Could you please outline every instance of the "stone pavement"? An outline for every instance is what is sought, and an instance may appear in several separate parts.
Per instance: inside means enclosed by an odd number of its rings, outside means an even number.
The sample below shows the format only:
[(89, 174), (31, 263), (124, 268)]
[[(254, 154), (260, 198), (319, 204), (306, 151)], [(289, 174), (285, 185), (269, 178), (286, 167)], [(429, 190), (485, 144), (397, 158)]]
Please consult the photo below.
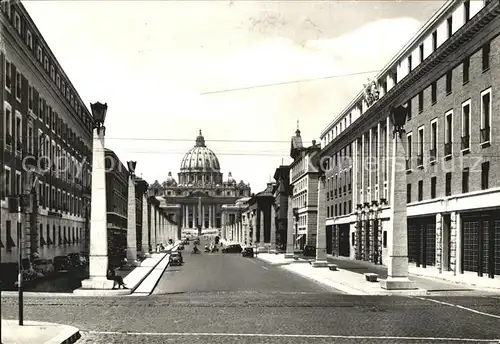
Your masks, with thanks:
[(2, 332), (1, 344), (68, 344), (75, 343), (80, 337), (79, 331), (76, 327), (52, 323), (33, 321), (25, 321), (23, 326), (18, 326), (18, 320), (1, 320)]
[(260, 253), (256, 257), (273, 265), (281, 265), (283, 269), (323, 284), (351, 295), (434, 295), (451, 293), (455, 295), (462, 293), (478, 292), (485, 294), (490, 294), (500, 293), (500, 290), (494, 290), (475, 287), (461, 283), (448, 281), (427, 277), (417, 276), (410, 273), (410, 279), (416, 284), (417, 290), (409, 291), (391, 291), (382, 289), (379, 282), (370, 282), (366, 280), (364, 273), (375, 273), (379, 275), (379, 280), (387, 278), (387, 268), (383, 266), (377, 265), (367, 262), (363, 262), (352, 260), (334, 258), (328, 257), (328, 262), (338, 265), (338, 271), (331, 271), (327, 268), (314, 268), (309, 264), (309, 260), (301, 258), (297, 260), (291, 259), (285, 259), (284, 254), (274, 254)]

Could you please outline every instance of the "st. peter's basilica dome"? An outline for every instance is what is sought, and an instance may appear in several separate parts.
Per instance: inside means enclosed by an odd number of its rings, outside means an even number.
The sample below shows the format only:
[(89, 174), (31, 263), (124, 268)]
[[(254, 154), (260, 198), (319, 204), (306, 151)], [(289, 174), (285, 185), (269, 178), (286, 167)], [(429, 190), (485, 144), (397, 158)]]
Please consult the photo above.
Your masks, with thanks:
[(218, 159), (213, 151), (206, 147), (204, 138), (200, 129), (199, 135), (196, 140), (195, 146), (186, 153), (181, 162), (180, 172), (220, 172), (220, 165)]

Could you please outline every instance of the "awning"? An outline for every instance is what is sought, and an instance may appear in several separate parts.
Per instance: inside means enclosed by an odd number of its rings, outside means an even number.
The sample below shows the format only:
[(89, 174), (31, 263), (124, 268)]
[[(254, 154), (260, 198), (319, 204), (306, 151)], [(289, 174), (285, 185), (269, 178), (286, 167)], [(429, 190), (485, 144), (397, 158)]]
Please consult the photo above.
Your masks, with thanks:
[(53, 243), (53, 242), (50, 238), (50, 236), (48, 236), (47, 241), (47, 245), (52, 245)]
[(16, 247), (15, 243), (10, 235), (7, 235), (7, 248)]
[(2, 242), (0, 238), (0, 248), (4, 248), (3, 242)]

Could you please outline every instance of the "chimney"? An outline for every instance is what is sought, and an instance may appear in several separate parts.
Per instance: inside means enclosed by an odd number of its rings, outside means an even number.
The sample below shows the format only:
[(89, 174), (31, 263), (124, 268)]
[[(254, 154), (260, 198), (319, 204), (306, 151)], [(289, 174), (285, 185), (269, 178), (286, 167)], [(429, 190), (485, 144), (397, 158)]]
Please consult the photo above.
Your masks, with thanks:
[(312, 145), (315, 146), (316, 144), (316, 140), (313, 139), (312, 141)]

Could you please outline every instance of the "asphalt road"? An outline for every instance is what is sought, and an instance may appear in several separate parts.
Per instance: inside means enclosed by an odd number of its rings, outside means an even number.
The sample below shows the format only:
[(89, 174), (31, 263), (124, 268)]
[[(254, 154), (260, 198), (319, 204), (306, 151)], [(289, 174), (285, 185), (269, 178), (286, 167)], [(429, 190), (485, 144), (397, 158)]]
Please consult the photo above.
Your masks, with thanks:
[[(25, 298), (25, 319), (65, 323), (78, 327), (83, 335), (78, 344), (151, 343), (240, 343), (247, 344), (268, 343), (272, 344), (333, 343), (498, 343), (500, 336), (500, 297), (489, 296), (465, 297), (427, 297), (423, 298), (343, 295), (255, 260), (244, 259), (237, 255), (208, 254), (192, 255), (188, 251), (184, 253), (186, 264), (179, 268), (167, 268), (153, 295), (145, 297), (132, 296), (119, 298), (89, 298), (36, 296)], [(16, 297), (2, 298), (2, 317), (15, 319), (17, 314)]]
[[(243, 258), (241, 254), (223, 253), (209, 253), (191, 254), (192, 246), (186, 247), (183, 253), (184, 265), (168, 267), (153, 292), (154, 295), (162, 295), (176, 293), (244, 293), (340, 293), (342, 292), (318, 284), (286, 271), (277, 266), (269, 265), (255, 258)], [(205, 245), (203, 241), (199, 248), (203, 250)]]

